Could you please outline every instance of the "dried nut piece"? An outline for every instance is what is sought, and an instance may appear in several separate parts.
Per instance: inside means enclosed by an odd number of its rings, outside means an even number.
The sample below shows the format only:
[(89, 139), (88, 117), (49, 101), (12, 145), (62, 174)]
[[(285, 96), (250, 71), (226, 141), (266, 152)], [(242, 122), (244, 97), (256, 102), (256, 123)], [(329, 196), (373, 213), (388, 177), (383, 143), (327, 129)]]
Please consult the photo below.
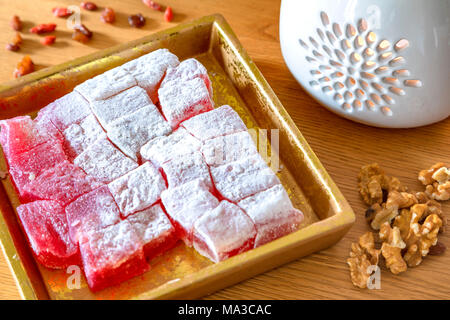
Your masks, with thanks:
[(388, 197), (386, 203), (386, 207), (396, 207), (399, 209), (412, 207), (411, 206), (418, 203), (418, 201), (415, 195), (405, 192), (404, 192), (393, 191), (389, 192)]
[(381, 240), (385, 242), (394, 247), (401, 248), (399, 249), (404, 249), (406, 246), (405, 242), (402, 240), (401, 233), (399, 228), (394, 226), (395, 227), (391, 228), (390, 224), (386, 222), (381, 227), (379, 232), (379, 236)]
[(30, 73), (34, 71), (34, 64), (30, 57), (28, 56), (24, 56), (23, 58), (18, 64), (15, 70), (14, 71), (13, 76), (16, 78), (23, 76)]
[(419, 204), (426, 204), (427, 206), (427, 210), (425, 216), (421, 218), (424, 220), (428, 215), (433, 214), (435, 214), (439, 216), (439, 217), (442, 221), (442, 226), (440, 229), (440, 233), (444, 232), (447, 224), (447, 219), (445, 215), (444, 215), (442, 211), (441, 204), (437, 201), (430, 198), (428, 196), (425, 192), (417, 192), (416, 195), (417, 200), (418, 198)]
[(398, 208), (394, 207), (388, 208), (385, 203), (381, 204), (375, 203), (366, 211), (366, 218), (370, 225), (374, 230), (379, 230), (382, 224), (386, 222), (391, 222), (398, 214)]
[(407, 270), (407, 265), (403, 259), (401, 253), (402, 249), (391, 245), (385, 242), (383, 242), (381, 250), (382, 254), (385, 259), (387, 268), (394, 274), (398, 274)]
[(446, 201), (450, 199), (450, 169), (443, 163), (437, 163), (427, 170), (422, 170), (419, 174), (418, 179), (426, 186), (425, 193), (430, 197), (436, 200)]
[(358, 243), (352, 243), (351, 248), (350, 254), (350, 258), (347, 259), (347, 263), (350, 268), (350, 272), (352, 283), (359, 288), (363, 288), (367, 287), (367, 281), (370, 276), (369, 267), (372, 265), (377, 265), (379, 258), (380, 250), (375, 250), (374, 237), (372, 232), (367, 232), (360, 237)]

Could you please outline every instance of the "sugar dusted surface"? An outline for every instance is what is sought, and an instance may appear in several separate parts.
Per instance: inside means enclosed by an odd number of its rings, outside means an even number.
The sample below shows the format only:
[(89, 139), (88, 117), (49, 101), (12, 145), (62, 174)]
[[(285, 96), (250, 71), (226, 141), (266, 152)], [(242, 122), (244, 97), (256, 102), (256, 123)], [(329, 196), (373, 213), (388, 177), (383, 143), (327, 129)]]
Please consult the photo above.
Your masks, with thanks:
[(298, 210), (293, 207), (288, 195), (282, 185), (278, 184), (269, 189), (256, 194), (240, 201), (238, 205), (251, 217), (255, 224), (258, 231), (258, 234), (255, 240), (255, 246), (258, 246), (290, 233), (296, 230), (303, 219), (303, 214)]
[(183, 154), (179, 155), (168, 161), (162, 164), (161, 167), (165, 174), (170, 188), (176, 187), (193, 180), (197, 179), (201, 179), (205, 183), (208, 188), (212, 189), (212, 184), (210, 176), (209, 169), (201, 153), (197, 151), (190, 154)]
[(71, 125), (64, 130), (63, 134), (65, 141), (65, 145), (66, 151), (71, 159), (73, 159), (80, 154), (85, 150), (98, 139), (101, 138), (105, 139), (106, 135), (101, 126), (96, 119), (94, 115), (91, 114), (82, 120), (79, 124), (75, 123)]
[(211, 99), (207, 88), (202, 80), (196, 77), (195, 79), (187, 81), (173, 81), (168, 85), (158, 90), (159, 99), (164, 116), (174, 129), (179, 123), (196, 115), (211, 110), (213, 107), (213, 103)]
[(82, 153), (74, 159), (74, 164), (80, 167), (88, 174), (100, 181), (106, 183), (108, 183), (134, 169), (138, 166), (136, 162), (126, 156), (117, 149), (106, 139), (99, 139), (92, 144)]
[(166, 122), (155, 105), (148, 105), (132, 113), (117, 119), (108, 125), (108, 132), (107, 134), (111, 141), (125, 154), (137, 161), (141, 147), (150, 140), (156, 137), (168, 134), (172, 131), (170, 126), (167, 121)]
[(233, 255), (243, 252), (251, 248), (252, 242), (256, 234), (256, 230), (254, 225), (250, 218), (237, 206), (227, 201), (221, 201), (219, 205), (215, 208), (206, 213), (195, 222), (194, 229), (194, 247), (200, 254), (204, 255), (215, 262), (218, 262), (226, 259)]
[(203, 141), (214, 138), (219, 136), (226, 135), (241, 131), (247, 130), (245, 125), (237, 113), (228, 105), (224, 105), (220, 107), (208, 112), (200, 114), (183, 122), (182, 126), (195, 137)]
[(165, 182), (160, 172), (156, 169), (148, 162), (113, 181), (108, 186), (123, 216), (127, 216), (130, 214), (150, 206), (160, 199), (161, 192), (166, 189)]
[(244, 198), (269, 188), (280, 183), (277, 177), (260, 156), (257, 154), (244, 159), (243, 159), (216, 167), (211, 167), (211, 174), (217, 190), (220, 192), (223, 197), (233, 202), (236, 202)]
[(185, 129), (180, 127), (177, 130), (166, 136), (157, 137), (151, 140), (142, 147), (140, 152), (142, 157), (147, 160), (149, 160), (159, 166), (163, 163), (173, 158), (191, 153), (195, 151), (199, 151), (201, 145), (198, 139), (189, 134)]
[(138, 84), (131, 74), (121, 67), (119, 66), (84, 82), (75, 87), (74, 91), (78, 92), (86, 99), (90, 102), (106, 99)]
[(95, 101), (90, 104), (93, 113), (94, 113), (102, 126), (107, 130), (110, 123), (119, 118), (134, 112), (145, 106), (154, 105), (145, 91), (145, 90), (137, 86), (135, 86), (109, 98)]
[(218, 137), (204, 141), (201, 149), (207, 164), (211, 166), (217, 166), (246, 158), (257, 153), (256, 147), (250, 135), (247, 131), (244, 131)]

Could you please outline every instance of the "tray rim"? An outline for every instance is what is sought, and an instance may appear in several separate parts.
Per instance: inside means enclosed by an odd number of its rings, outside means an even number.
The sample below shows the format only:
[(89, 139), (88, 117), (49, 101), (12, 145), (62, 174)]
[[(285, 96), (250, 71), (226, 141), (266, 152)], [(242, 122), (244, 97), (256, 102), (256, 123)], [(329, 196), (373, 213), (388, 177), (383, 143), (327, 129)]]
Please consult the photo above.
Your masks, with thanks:
[[(321, 229), (320, 236), (343, 229), (348, 230), (355, 221), (355, 214), (340, 190), (331, 178), (301, 133), (260, 71), (248, 55), (230, 26), (221, 14), (212, 14), (143, 37), (89, 54), (33, 73), (17, 79), (0, 84), (0, 94), (7, 91), (50, 77), (65, 70), (75, 68), (140, 44), (153, 42), (187, 28), (202, 24), (211, 23), (227, 40), (235, 54), (242, 63), (258, 88), (265, 96), (272, 110), (279, 113), (279, 118), (284, 120), (285, 128), (289, 129), (291, 135), (295, 140), (296, 145), (300, 147), (305, 159), (327, 190), (332, 207), (336, 213), (332, 216), (321, 220), (289, 235), (268, 244), (222, 262), (205, 268), (187, 277), (166, 283), (148, 292), (137, 295), (135, 299), (150, 298), (163, 299), (179, 292), (196, 282), (207, 281), (211, 276), (208, 272), (210, 268), (215, 267), (214, 275), (218, 275), (226, 273), (237, 268), (243, 255), (245, 255), (245, 260), (262, 259), (276, 248), (285, 247), (300, 241), (314, 238), (318, 234), (317, 229)], [(39, 299), (25, 268), (19, 259), (15, 259), (17, 252), (12, 235), (3, 214), (0, 214), (0, 244), (21, 295), (22, 299)]]

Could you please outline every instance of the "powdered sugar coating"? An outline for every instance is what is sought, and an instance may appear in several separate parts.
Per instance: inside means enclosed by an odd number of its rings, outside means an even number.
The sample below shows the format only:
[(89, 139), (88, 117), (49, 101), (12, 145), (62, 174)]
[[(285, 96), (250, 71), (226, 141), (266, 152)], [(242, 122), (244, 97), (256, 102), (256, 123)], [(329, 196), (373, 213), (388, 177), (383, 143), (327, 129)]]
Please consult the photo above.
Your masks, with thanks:
[(143, 158), (150, 161), (159, 166), (163, 163), (173, 158), (191, 153), (195, 151), (199, 151), (201, 145), (198, 139), (189, 134), (185, 129), (180, 127), (172, 133), (166, 136), (157, 137), (151, 140), (142, 147), (140, 153)]
[(81, 94), (86, 99), (90, 102), (106, 99), (123, 91), (137, 85), (137, 83), (133, 76), (120, 66), (107, 71), (93, 78), (89, 79), (75, 87), (74, 90)]
[(292, 232), (296, 230), (303, 219), (303, 214), (298, 210), (293, 207), (288, 195), (282, 185), (278, 184), (269, 189), (256, 194), (240, 201), (238, 205), (251, 217), (255, 224), (258, 232), (255, 242), (255, 247), (262, 245)]
[(90, 105), (93, 112), (96, 116), (102, 126), (107, 130), (109, 130), (109, 124), (119, 118), (134, 112), (145, 106), (153, 105), (145, 90), (137, 86), (135, 86), (109, 98), (100, 100), (94, 101)]
[(157, 99), (157, 90), (168, 67), (176, 67), (179, 63), (178, 57), (171, 53), (166, 49), (159, 49), (157, 50), (126, 63), (122, 67), (130, 73), (135, 79), (140, 87), (144, 88), (148, 93), (152, 100), (156, 103)]
[(182, 123), (182, 126), (195, 137), (203, 141), (214, 138), (219, 136), (226, 135), (241, 131), (247, 130), (245, 125), (237, 113), (228, 105), (224, 105), (220, 107), (208, 112), (200, 114), (187, 120)]
[(108, 183), (117, 178), (136, 168), (139, 165), (134, 161), (127, 157), (113, 146), (107, 139), (100, 138), (92, 144), (82, 153), (74, 159), (74, 164), (80, 167), (88, 174), (100, 181), (106, 183)]
[(243, 159), (216, 167), (211, 167), (211, 174), (217, 190), (220, 192), (223, 197), (233, 202), (236, 202), (246, 197), (250, 196), (267, 189), (275, 185), (280, 183), (278, 178), (259, 155), (260, 154), (256, 154), (247, 158)]
[(69, 229), (70, 237), (75, 243), (80, 239), (80, 234), (85, 233), (90, 231), (95, 232), (120, 221), (120, 212), (107, 186), (103, 186), (81, 196), (71, 203), (65, 208)]
[(159, 89), (158, 93), (162, 111), (165, 117), (172, 127), (176, 128), (180, 122), (181, 122), (200, 113), (212, 110), (213, 104), (209, 92), (202, 79), (196, 78), (188, 81), (171, 81), (169, 85)]
[(39, 262), (46, 267), (58, 269), (67, 267), (67, 266), (79, 263), (79, 259), (78, 246), (71, 241), (68, 232), (68, 227), (64, 208), (57, 201), (47, 201), (37, 201), (21, 205), (17, 208), (17, 212), (27, 236), (32, 249)]
[(165, 120), (154, 105), (148, 105), (134, 112), (117, 119), (108, 125), (108, 132), (107, 134), (111, 141), (124, 153), (137, 162), (139, 153), (142, 146), (150, 140), (156, 137), (166, 135), (172, 131), (170, 125)]
[(179, 155), (164, 163), (161, 166), (166, 176), (168, 183), (169, 188), (176, 187), (193, 180), (197, 179), (201, 179), (205, 183), (208, 188), (212, 189), (212, 184), (210, 176), (209, 169), (201, 153), (197, 151), (190, 154)]
[(47, 118), (53, 123), (58, 130), (62, 132), (71, 125), (79, 122), (91, 114), (88, 101), (79, 93), (77, 91), (73, 91), (56, 100), (40, 110), (36, 119)]
[(180, 237), (188, 246), (192, 246), (192, 229), (195, 222), (200, 217), (206, 212), (216, 207), (219, 203), (217, 199), (209, 190), (202, 180), (197, 179), (174, 188), (170, 188), (162, 192), (161, 197), (162, 202), (168, 214), (176, 227)]
[(67, 161), (63, 161), (54, 167), (50, 168), (43, 172), (34, 180), (25, 185), (24, 190), (31, 198), (35, 199), (56, 200), (64, 206), (78, 196), (88, 192), (102, 185), (91, 177), (87, 175), (79, 168)]
[(246, 158), (257, 153), (257, 149), (250, 135), (247, 131), (243, 131), (219, 137), (204, 141), (201, 149), (207, 164), (211, 166), (217, 166)]
[(64, 130), (63, 135), (65, 140), (64, 145), (70, 159), (74, 159), (76, 157), (89, 147), (93, 143), (100, 138), (106, 139), (106, 135), (102, 128), (96, 119), (94, 115), (91, 114), (81, 121), (82, 122), (72, 124)]
[(212, 89), (211, 82), (208, 75), (207, 69), (196, 59), (191, 58), (183, 61), (176, 67), (169, 67), (166, 72), (166, 75), (161, 83), (161, 87), (165, 87), (166, 85), (170, 85), (170, 81), (186, 81), (191, 80), (195, 78), (199, 78), (203, 80), (212, 97)]
[(232, 256), (248, 250), (252, 248), (254, 239), (256, 235), (256, 230), (254, 225), (250, 218), (237, 206), (227, 201), (221, 201), (217, 207), (207, 212), (195, 222), (193, 234), (194, 241), (193, 244), (195, 249), (201, 254), (216, 262), (224, 260)]
[(108, 184), (108, 187), (116, 202), (121, 212), (125, 217), (130, 214), (150, 206), (160, 199), (161, 192), (166, 189), (165, 182), (160, 172), (147, 162), (123, 176), (122, 176)]

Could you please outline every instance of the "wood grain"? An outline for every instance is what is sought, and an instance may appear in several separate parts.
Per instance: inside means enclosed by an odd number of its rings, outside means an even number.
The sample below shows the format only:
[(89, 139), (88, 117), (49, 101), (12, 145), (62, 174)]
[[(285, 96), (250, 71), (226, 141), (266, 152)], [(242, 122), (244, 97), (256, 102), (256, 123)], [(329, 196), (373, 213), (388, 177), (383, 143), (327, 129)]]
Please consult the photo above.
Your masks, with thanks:
[[(53, 47), (45, 47), (40, 44), (37, 36), (24, 32), (24, 41), (21, 52), (15, 53), (0, 49), (0, 81), (10, 80), (15, 65), (24, 54), (29, 54), (40, 68), (56, 64), (120, 43), (135, 39), (177, 23), (214, 13), (223, 14), (254, 61), (260, 69), (330, 174), (352, 206), (357, 216), (356, 224), (345, 237), (335, 246), (213, 294), (207, 299), (418, 299), (450, 297), (450, 256), (449, 249), (443, 256), (427, 258), (422, 265), (398, 276), (382, 271), (381, 290), (361, 290), (352, 286), (345, 261), (348, 255), (350, 244), (369, 228), (363, 218), (365, 207), (358, 194), (356, 178), (359, 168), (366, 163), (377, 162), (390, 174), (398, 177), (413, 190), (423, 190), (416, 178), (418, 171), (438, 161), (450, 161), (450, 119), (426, 127), (404, 130), (380, 129), (357, 124), (334, 115), (323, 108), (304, 91), (293, 78), (283, 61), (280, 49), (278, 31), (279, 1), (267, 0), (242, 1), (238, 0), (221, 1), (205, 0), (198, 1), (160, 0), (163, 5), (171, 5), (175, 13), (175, 20), (171, 23), (163, 22), (163, 14), (145, 7), (140, 0), (104, 1), (96, 0), (97, 5), (108, 5), (117, 11), (117, 22), (113, 25), (106, 25), (99, 21), (99, 12), (82, 11), (82, 20), (94, 33), (94, 39), (86, 45), (72, 41), (64, 20), (52, 17), (51, 7), (74, 4), (74, 1), (12, 1), (0, 0), (0, 27), (0, 43), (2, 47), (15, 35), (8, 25), (12, 15), (17, 14), (24, 20), (26, 30), (35, 23), (58, 21), (57, 41)], [(13, 279), (3, 255), (0, 255), (0, 299), (20, 299)], [(126, 19), (127, 15), (139, 12), (147, 16), (147, 25), (141, 29), (135, 29), (128, 26)], [(449, 248), (450, 238), (448, 232), (440, 236), (441, 241)], [(443, 204), (444, 213), (449, 216), (450, 206), (448, 202)]]

